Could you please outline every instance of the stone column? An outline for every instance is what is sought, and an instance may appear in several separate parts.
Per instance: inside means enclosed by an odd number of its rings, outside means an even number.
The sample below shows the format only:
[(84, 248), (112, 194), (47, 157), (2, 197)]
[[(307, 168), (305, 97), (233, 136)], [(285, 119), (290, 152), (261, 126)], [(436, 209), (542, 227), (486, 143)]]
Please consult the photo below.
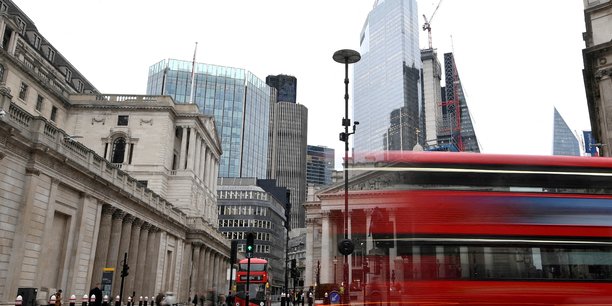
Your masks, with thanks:
[[(120, 277), (124, 256), (128, 252), (130, 243), (131, 233), (132, 224), (134, 220), (134, 217), (130, 215), (126, 215), (123, 219), (120, 242), (116, 262), (117, 263), (114, 276), (113, 285), (113, 295), (117, 296), (120, 291), (120, 287), (121, 277)], [(123, 301), (127, 301), (127, 295), (125, 290), (123, 296)]]
[(315, 229), (314, 228), (316, 223), (314, 218), (307, 218), (306, 221), (306, 232), (307, 230), (306, 239), (306, 250), (305, 259), (304, 282), (304, 288), (308, 288), (315, 285), (315, 281), (315, 276), (314, 276), (316, 268), (316, 261), (314, 257), (314, 233)]
[(143, 280), (143, 290), (148, 294), (156, 294), (155, 289), (155, 284), (157, 276), (157, 264), (159, 252), (158, 239), (159, 241), (159, 230), (156, 226), (151, 226), (149, 233), (147, 245), (147, 257), (145, 263), (145, 274)]
[(191, 277), (191, 291), (196, 293), (200, 292), (201, 288), (201, 286), (199, 282), (199, 275), (201, 272), (199, 264), (200, 264), (201, 244), (194, 241), (193, 246), (192, 264)]
[[(137, 219), (132, 223), (130, 242), (128, 254), (128, 265), (130, 268), (128, 276), (125, 278), (124, 295), (132, 296), (135, 291), (135, 285), (137, 269), (139, 249), (140, 245), (140, 241), (141, 227), (143, 224), (143, 220)], [(133, 298), (136, 298), (135, 294)]]
[(215, 253), (212, 256), (211, 260), (212, 264), (210, 271), (211, 270), (212, 287), (213, 287), (215, 292), (218, 292), (219, 288), (218, 283), (219, 279), (218, 274), (218, 270), (219, 264), (218, 259), (218, 255), (219, 254)]
[[(180, 277), (178, 300), (181, 301), (186, 301), (191, 298), (193, 294), (190, 290), (190, 278), (192, 270), (192, 244), (184, 240), (183, 246), (182, 265)], [(191, 303), (191, 300), (187, 301)]]
[(205, 164), (205, 157), (207, 153), (206, 141), (204, 140), (202, 140), (199, 158), (199, 169), (198, 174), (200, 178), (201, 178), (204, 183), (205, 180), (204, 174)]
[(195, 148), (194, 163), (193, 172), (195, 176), (199, 178), (200, 161), (201, 147), (201, 139), (198, 134), (198, 137), (196, 137), (195, 144)]
[(184, 126), (181, 126), (182, 130), (181, 147), (179, 162), (177, 169), (181, 170), (185, 169), (186, 148), (187, 146), (187, 132), (188, 128)]
[(368, 255), (370, 250), (372, 250), (374, 246), (374, 242), (372, 236), (370, 235), (369, 234), (371, 230), (370, 228), (372, 216), (372, 214), (374, 210), (370, 208), (366, 209), (365, 208), (366, 216), (366, 225), (365, 223), (366, 229), (366, 255)]
[(332, 255), (331, 254), (331, 249), (333, 248), (330, 242), (330, 237), (332, 233), (330, 231), (330, 221), (329, 219), (330, 215), (330, 211), (321, 211), (322, 218), (321, 249), (321, 283), (329, 283), (333, 282), (333, 268), (330, 264)]
[(211, 274), (212, 269), (211, 258), (212, 253), (212, 249), (209, 248), (206, 253), (204, 260), (203, 268), (205, 290), (207, 290), (207, 291), (212, 288), (212, 281), (211, 277), (212, 273)]
[(210, 185), (210, 174), (209, 176), (210, 168), (209, 164), (210, 160), (209, 161), (210, 154), (210, 150), (207, 149), (204, 158), (204, 162), (205, 166), (204, 167), (204, 174), (203, 174), (205, 185), (208, 189)]
[(136, 267), (130, 269), (135, 269), (135, 275), (134, 291), (136, 291), (137, 296), (148, 296), (149, 293), (143, 289), (143, 285), (145, 273), (145, 265), (147, 256), (148, 244), (149, 230), (151, 226), (149, 223), (144, 223), (141, 227), (141, 231), (139, 239), (138, 256)]
[(207, 275), (209, 271), (209, 267), (207, 263), (207, 258), (209, 255), (210, 249), (208, 248), (204, 245), (202, 245), (202, 248), (200, 254), (200, 258), (198, 268), (199, 266), (198, 272), (199, 270), (198, 277), (198, 288), (204, 293), (208, 290), (207, 277)]
[(92, 277), (90, 287), (93, 288), (97, 283), (101, 282), (102, 278), (102, 271), (105, 266), (106, 262), (106, 258), (109, 247), (112, 227), (112, 220), (113, 214), (116, 209), (108, 204), (104, 204), (102, 208), (102, 212), (101, 216), (99, 232), (94, 263), (94, 267), (92, 273)]
[[(121, 238), (122, 225), (125, 212), (117, 210), (113, 214), (112, 225), (110, 238), (108, 250), (106, 257), (106, 267), (113, 268), (115, 269), (114, 276), (120, 274), (120, 268), (117, 261), (119, 249)], [(114, 277), (113, 283), (113, 287), (111, 289), (110, 296), (115, 296), (120, 293), (114, 289), (117, 288), (114, 286), (116, 278)]]
[(190, 126), (189, 131), (190, 131), (189, 140), (188, 150), (187, 161), (187, 169), (194, 170), (195, 155), (196, 139), (196, 132), (194, 128)]

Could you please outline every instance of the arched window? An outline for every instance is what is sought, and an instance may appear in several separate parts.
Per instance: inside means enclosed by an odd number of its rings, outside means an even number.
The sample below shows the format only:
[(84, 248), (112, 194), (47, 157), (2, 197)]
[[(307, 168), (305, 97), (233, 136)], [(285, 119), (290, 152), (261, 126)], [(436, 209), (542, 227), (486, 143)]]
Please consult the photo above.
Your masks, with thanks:
[(126, 146), (126, 142), (125, 138), (121, 137), (115, 139), (113, 143), (112, 156), (111, 163), (123, 163), (124, 161), (125, 152)]

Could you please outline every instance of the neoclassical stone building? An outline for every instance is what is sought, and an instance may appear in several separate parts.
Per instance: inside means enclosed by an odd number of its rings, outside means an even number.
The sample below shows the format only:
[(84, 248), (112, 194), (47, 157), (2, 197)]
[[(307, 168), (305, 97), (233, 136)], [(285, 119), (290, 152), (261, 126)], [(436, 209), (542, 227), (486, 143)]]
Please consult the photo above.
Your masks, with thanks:
[(131, 295), (152, 297), (159, 292), (175, 292), (179, 301), (186, 302), (192, 294), (214, 288), (220, 293), (226, 293), (228, 287), (226, 275), (229, 264), (229, 242), (218, 230), (216, 180), (221, 149), (213, 118), (200, 114), (196, 105), (178, 105), (168, 96), (102, 95), (38, 31), (31, 20), (10, 1), (0, 1), (0, 305), (13, 304), (19, 288), (35, 288), (38, 292), (36, 298), (39, 304), (46, 304), (50, 294), (61, 288), (66, 299), (73, 294), (81, 296), (102, 279), (103, 271), (114, 271), (111, 284), (104, 288), (112, 296), (118, 296), (122, 261), (126, 255), (130, 269), (124, 285), (124, 299)]

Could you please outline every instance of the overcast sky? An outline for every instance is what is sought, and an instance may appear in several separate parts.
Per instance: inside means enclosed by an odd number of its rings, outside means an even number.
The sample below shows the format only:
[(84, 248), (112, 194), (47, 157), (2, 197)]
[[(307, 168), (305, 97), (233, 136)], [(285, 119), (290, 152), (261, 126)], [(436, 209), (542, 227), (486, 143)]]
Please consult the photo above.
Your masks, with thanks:
[[(359, 33), (375, 0), (127, 0), (13, 0), (34, 22), (41, 34), (63, 55), (103, 94), (145, 94), (149, 66), (163, 59), (171, 58), (191, 61), (198, 41), (197, 62), (243, 68), (265, 80), (267, 75), (287, 74), (298, 78), (297, 101), (309, 109), (309, 144), (326, 146), (336, 149), (336, 169), (340, 168), (345, 145), (338, 140), (344, 109), (344, 66), (331, 60), (334, 51), (345, 48), (359, 50)], [(433, 43), (442, 62), (444, 53), (453, 51), (482, 152), (491, 153), (552, 154), (553, 106), (557, 108), (568, 124), (574, 131), (590, 130), (582, 72), (582, 34), (585, 30), (583, 0), (444, 0), (431, 21)], [(429, 18), (439, 0), (419, 0), (419, 25), (423, 24), (423, 13)], [(422, 48), (427, 48), (427, 33), (421, 30), (420, 41)]]

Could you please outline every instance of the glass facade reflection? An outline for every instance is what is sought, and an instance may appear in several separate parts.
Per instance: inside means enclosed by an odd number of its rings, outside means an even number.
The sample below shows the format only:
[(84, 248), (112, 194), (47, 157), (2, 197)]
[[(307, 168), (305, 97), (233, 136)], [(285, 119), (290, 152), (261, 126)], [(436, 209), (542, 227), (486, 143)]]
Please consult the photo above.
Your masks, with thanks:
[(580, 147), (579, 142), (575, 135), (565, 121), (556, 108), (554, 108), (554, 120), (553, 143), (553, 155), (561, 155), (576, 156), (580, 156)]
[(421, 97), (420, 74), (422, 66), (419, 44), (419, 30), (417, 4), (416, 0), (378, 0), (369, 14), (360, 36), (360, 46), (361, 60), (354, 65), (354, 119), (360, 123), (355, 134), (355, 158), (361, 161), (367, 152), (387, 150), (411, 150), (417, 143), (417, 130), (421, 125), (423, 103)]
[[(194, 74), (192, 78), (192, 62), (171, 59), (160, 61), (149, 68), (147, 88), (147, 95), (169, 95), (178, 103), (190, 103), (191, 95), (203, 114), (214, 116), (223, 151), (219, 166), (219, 177), (250, 177), (265, 178), (267, 157), (269, 110), (271, 101), (270, 88), (265, 82), (248, 71), (238, 68), (226, 67), (200, 63), (195, 64)], [(195, 80), (192, 94), (192, 79)]]

